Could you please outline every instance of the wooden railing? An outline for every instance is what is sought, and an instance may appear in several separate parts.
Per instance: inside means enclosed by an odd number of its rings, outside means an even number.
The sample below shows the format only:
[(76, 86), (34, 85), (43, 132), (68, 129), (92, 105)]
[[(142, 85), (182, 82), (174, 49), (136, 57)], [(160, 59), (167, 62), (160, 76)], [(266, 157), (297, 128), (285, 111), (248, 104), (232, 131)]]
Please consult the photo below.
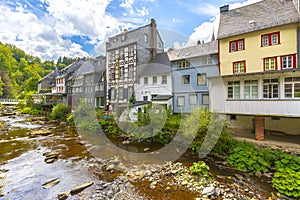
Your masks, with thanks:
[(17, 105), (18, 104), (20, 100), (18, 99), (0, 99), (0, 104), (7, 105)]

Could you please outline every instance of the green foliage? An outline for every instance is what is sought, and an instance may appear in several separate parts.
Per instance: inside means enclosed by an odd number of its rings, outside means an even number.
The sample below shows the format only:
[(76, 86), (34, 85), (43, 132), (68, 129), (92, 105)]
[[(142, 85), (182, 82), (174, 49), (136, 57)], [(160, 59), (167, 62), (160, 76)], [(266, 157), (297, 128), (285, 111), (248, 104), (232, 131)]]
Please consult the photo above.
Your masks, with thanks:
[(73, 113), (69, 113), (66, 118), (66, 121), (68, 125), (75, 125), (74, 118), (72, 114)]
[(77, 128), (84, 130), (93, 130), (91, 131), (97, 130), (100, 126), (99, 127), (99, 122), (97, 118), (96, 112), (94, 107), (87, 103), (82, 99), (79, 104), (77, 108), (74, 112), (73, 114), (75, 125), (76, 123)]
[(34, 108), (26, 107), (22, 109), (21, 112), (23, 114), (37, 115), (41, 114), (41, 110)]
[(275, 162), (276, 170), (274, 174), (272, 182), (273, 186), (277, 191), (290, 197), (300, 198), (300, 156), (294, 156), (290, 154), (283, 154), (281, 159)]
[(254, 145), (250, 143), (246, 142), (239, 142), (235, 148), (230, 153), (227, 159), (227, 162), (235, 167), (240, 170), (247, 171), (247, 170), (255, 172), (259, 172), (261, 171), (268, 172), (271, 165), (271, 163), (267, 161), (264, 157), (264, 153), (256, 149)]
[(197, 161), (199, 162), (194, 162), (190, 168), (189, 169), (190, 172), (194, 174), (196, 174), (200, 176), (202, 176), (208, 174), (210, 169), (208, 165), (203, 161)]
[(57, 104), (57, 105), (53, 107), (52, 112), (50, 116), (53, 119), (57, 119), (66, 121), (66, 119), (70, 111), (68, 107), (64, 104)]

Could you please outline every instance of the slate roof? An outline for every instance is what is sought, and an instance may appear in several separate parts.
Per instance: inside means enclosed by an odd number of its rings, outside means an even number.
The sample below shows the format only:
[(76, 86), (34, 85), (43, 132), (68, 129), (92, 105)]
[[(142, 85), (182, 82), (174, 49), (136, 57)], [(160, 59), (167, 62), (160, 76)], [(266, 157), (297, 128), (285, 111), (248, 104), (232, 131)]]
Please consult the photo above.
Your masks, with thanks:
[(173, 95), (158, 95), (150, 100), (154, 101), (167, 100), (168, 100), (173, 97), (171, 96)]
[(138, 67), (138, 75), (141, 76), (150, 76), (154, 75), (167, 74), (171, 72), (171, 68), (169, 62), (168, 54), (166, 53), (159, 53), (158, 55), (157, 53), (155, 57), (150, 63), (144, 64)]
[(51, 80), (55, 80), (56, 76), (58, 76), (58, 72), (57, 67), (56, 69), (45, 76), (38, 81), (39, 82), (46, 81), (46, 79)]
[(299, 23), (299, 13), (294, 5), (292, 0), (265, 0), (260, 2), (259, 2), (239, 8), (223, 12), (221, 12), (220, 16), (220, 20), (218, 34), (217, 38), (220, 39), (242, 34), (255, 31), (269, 28), (287, 24), (295, 23)]
[(172, 61), (190, 58), (201, 56), (209, 55), (218, 53), (218, 42), (219, 41), (215, 40), (214, 41), (206, 43), (200, 45), (196, 45), (184, 48), (172, 50), (168, 52), (170, 62), (171, 61)]

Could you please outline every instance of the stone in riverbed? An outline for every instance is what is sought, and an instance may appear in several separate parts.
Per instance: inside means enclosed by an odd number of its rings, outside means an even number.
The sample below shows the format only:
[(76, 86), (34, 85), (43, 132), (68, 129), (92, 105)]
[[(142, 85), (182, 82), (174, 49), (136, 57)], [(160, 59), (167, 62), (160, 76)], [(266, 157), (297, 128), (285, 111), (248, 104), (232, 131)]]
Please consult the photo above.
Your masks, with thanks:
[(43, 154), (43, 156), (47, 156), (46, 157), (44, 161), (47, 163), (53, 163), (56, 159), (57, 161), (58, 155), (59, 157), (60, 152), (55, 151), (53, 152), (48, 152)]
[(155, 189), (157, 184), (157, 181), (153, 181), (150, 185), (150, 189)]
[(41, 186), (44, 186), (42, 187), (46, 189), (54, 186), (58, 184), (60, 181), (59, 179), (55, 179), (50, 181), (49, 181), (45, 183)]
[(59, 200), (63, 200), (67, 199), (70, 193), (68, 192), (65, 192), (58, 194), (58, 198)]
[(202, 195), (207, 195), (208, 196), (214, 194), (215, 190), (215, 187), (214, 186), (211, 186), (204, 188), (202, 192)]
[(93, 180), (92, 182), (89, 182), (84, 184), (77, 187), (72, 190), (71, 191), (72, 196), (73, 195), (78, 193), (94, 184)]
[(52, 132), (51, 130), (37, 130), (35, 131), (31, 131), (29, 134), (30, 137), (45, 136), (47, 136), (53, 133)]

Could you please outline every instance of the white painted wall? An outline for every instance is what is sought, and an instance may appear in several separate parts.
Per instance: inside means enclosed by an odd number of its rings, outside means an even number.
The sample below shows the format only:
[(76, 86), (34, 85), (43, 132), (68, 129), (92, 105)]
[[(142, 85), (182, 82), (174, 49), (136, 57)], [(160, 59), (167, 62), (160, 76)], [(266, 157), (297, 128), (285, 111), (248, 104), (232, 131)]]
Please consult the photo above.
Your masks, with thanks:
[(167, 75), (167, 84), (161, 84), (162, 78), (162, 74), (158, 75), (154, 75), (157, 76), (157, 82), (155, 85), (153, 82), (153, 76), (147, 76), (148, 78), (148, 84), (144, 84), (144, 76), (139, 78), (139, 83), (135, 85), (135, 90), (136, 100), (139, 101), (143, 101), (143, 97), (146, 96), (148, 96), (148, 101), (151, 101), (151, 95), (172, 95), (172, 88), (171, 75), (169, 74), (165, 74), (163, 75)]

